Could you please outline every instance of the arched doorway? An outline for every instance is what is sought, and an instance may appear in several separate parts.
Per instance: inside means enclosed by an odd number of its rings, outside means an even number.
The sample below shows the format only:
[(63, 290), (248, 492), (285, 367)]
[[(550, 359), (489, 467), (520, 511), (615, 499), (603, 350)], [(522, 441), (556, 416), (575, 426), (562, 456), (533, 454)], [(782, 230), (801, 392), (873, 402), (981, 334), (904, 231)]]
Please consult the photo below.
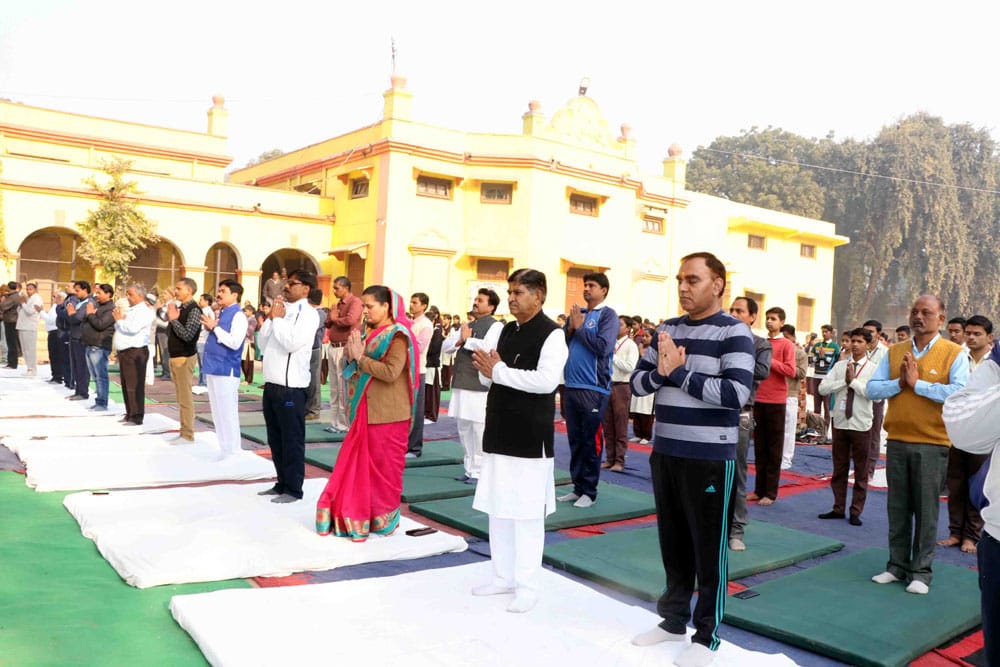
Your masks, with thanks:
[(287, 275), (296, 270), (305, 270), (318, 275), (319, 271), (318, 263), (306, 253), (300, 250), (291, 248), (284, 248), (269, 255), (261, 265), (261, 301), (263, 297), (263, 287), (267, 280), (271, 278), (274, 272), (281, 273), (283, 269)]
[(22, 243), (19, 250), (20, 255), (18, 275), (21, 279), (32, 280), (50, 280), (59, 283), (68, 283), (78, 280), (94, 281), (94, 270), (90, 262), (79, 256), (78, 248), (82, 242), (80, 235), (67, 228), (46, 228), (30, 234)]
[(182, 275), (183, 260), (176, 246), (169, 241), (161, 238), (159, 243), (145, 247), (137, 251), (135, 257), (129, 267), (129, 274), (132, 281), (142, 284), (148, 290), (155, 288), (160, 291), (167, 287), (172, 287)]
[(205, 257), (205, 284), (202, 291), (215, 295), (215, 287), (223, 280), (237, 280), (238, 260), (236, 253), (232, 246), (227, 243), (219, 242), (211, 247)]

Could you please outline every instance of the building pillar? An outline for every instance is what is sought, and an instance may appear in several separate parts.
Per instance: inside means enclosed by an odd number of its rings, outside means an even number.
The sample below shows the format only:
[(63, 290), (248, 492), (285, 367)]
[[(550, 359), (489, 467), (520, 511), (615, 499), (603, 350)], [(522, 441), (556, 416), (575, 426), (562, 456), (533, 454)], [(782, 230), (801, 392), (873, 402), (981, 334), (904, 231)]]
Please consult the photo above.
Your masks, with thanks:
[(237, 281), (243, 286), (244, 290), (243, 301), (250, 301), (255, 307), (259, 307), (259, 303), (262, 287), (261, 282), (262, 270), (255, 270), (237, 269)]

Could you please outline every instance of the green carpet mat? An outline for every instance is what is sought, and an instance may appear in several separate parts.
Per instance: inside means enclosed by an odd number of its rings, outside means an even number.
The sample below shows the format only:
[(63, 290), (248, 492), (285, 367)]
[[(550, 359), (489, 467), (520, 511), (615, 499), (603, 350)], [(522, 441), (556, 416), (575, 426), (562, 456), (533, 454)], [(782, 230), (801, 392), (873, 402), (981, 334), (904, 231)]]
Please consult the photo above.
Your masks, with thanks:
[(940, 563), (934, 563), (933, 581), (928, 595), (907, 594), (902, 583), (879, 585), (870, 580), (873, 575), (885, 570), (888, 553), (885, 549), (872, 548), (752, 587), (758, 596), (747, 599), (727, 598), (724, 622), (854, 665), (865, 666), (903, 665), (928, 651), (980, 624), (980, 596), (976, 571)]
[[(424, 442), (422, 457), (406, 459), (406, 469), (463, 463), (464, 449), (460, 443), (449, 440)], [(339, 446), (306, 449), (305, 461), (326, 470), (332, 470), (340, 450)], [(453, 476), (464, 474), (460, 472)]]
[[(598, 486), (598, 500), (593, 506), (583, 509), (574, 507), (571, 503), (557, 503), (557, 511), (546, 518), (546, 531), (614, 521), (649, 515), (655, 512), (653, 495), (603, 482)], [(472, 497), (464, 497), (410, 504), (410, 509), (414, 512), (479, 537), (488, 538), (488, 516), (472, 508)], [(569, 489), (556, 490), (557, 496)]]
[[(544, 552), (544, 561), (558, 568), (649, 601), (657, 601), (665, 588), (665, 581), (656, 526), (631, 530), (624, 530), (592, 537), (572, 539), (547, 546)], [(776, 569), (842, 549), (844, 545), (838, 541), (769, 523), (754, 520), (746, 528), (745, 542), (748, 548), (743, 552), (729, 551), (729, 580), (736, 580), (755, 574)]]
[(63, 494), (38, 494), (25, 487), (23, 475), (0, 472), (0, 507), (7, 508), (0, 523), (0, 658), (0, 664), (24, 666), (102, 665), (206, 665), (205, 659), (189, 636), (175, 623), (167, 607), (173, 595), (206, 592), (220, 589), (250, 587), (244, 579), (203, 584), (165, 586), (142, 590), (127, 585), (99, 554), (92, 541), (81, 536), (78, 524), (61, 505)]
[[(464, 474), (464, 465), (439, 465), (435, 466), (411, 469), (404, 472), (402, 499), (404, 502), (413, 503), (471, 496), (475, 494), (475, 485), (454, 480)], [(571, 481), (570, 475), (567, 471), (556, 469), (554, 475), (556, 484), (565, 484)]]
[[(330, 424), (319, 422), (307, 423), (305, 429), (305, 443), (323, 443), (342, 442), (346, 434), (330, 433), (323, 430)], [(248, 439), (261, 444), (267, 444), (267, 433), (266, 426), (241, 426), (241, 436)]]

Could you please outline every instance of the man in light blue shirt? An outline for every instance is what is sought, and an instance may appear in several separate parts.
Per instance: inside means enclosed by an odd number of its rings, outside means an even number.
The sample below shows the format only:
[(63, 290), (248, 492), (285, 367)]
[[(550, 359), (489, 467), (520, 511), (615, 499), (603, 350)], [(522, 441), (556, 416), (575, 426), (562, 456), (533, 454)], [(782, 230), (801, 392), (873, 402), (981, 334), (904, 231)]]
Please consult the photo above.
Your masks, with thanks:
[(912, 339), (894, 344), (882, 358), (867, 386), (868, 398), (873, 401), (890, 399), (884, 426), (888, 433), (886, 470), (888, 487), (887, 510), (889, 522), (889, 559), (885, 571), (871, 578), (875, 583), (882, 584), (905, 581), (908, 593), (927, 594), (931, 583), (941, 491), (944, 486), (950, 442), (942, 417), (942, 405), (947, 397), (964, 387), (968, 378), (968, 355), (960, 346), (942, 338), (939, 332), (945, 321), (945, 309), (940, 297), (925, 294), (915, 301), (910, 313), (909, 322), (913, 335)]

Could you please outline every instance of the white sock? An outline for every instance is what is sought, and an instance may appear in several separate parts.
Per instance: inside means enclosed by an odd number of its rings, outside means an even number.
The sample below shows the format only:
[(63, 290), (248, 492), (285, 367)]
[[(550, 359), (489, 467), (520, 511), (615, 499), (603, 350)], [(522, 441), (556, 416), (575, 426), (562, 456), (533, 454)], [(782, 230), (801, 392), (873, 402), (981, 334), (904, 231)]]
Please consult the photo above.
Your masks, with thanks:
[(678, 667), (706, 667), (714, 661), (715, 653), (702, 644), (696, 643), (692, 643), (679, 654), (673, 663)]
[(587, 508), (593, 505), (596, 501), (592, 500), (589, 496), (584, 495), (578, 499), (574, 502), (574, 506), (580, 508)]
[(909, 593), (925, 595), (929, 593), (929, 587), (926, 583), (916, 580), (912, 580), (905, 590)]
[(633, 637), (631, 643), (637, 646), (650, 646), (667, 641), (682, 641), (686, 638), (686, 634), (676, 634), (668, 632), (657, 626), (653, 628)]
[(514, 588), (503, 586), (492, 583), (487, 584), (474, 587), (471, 592), (473, 596), (488, 596), (514, 593)]
[(557, 497), (557, 501), (562, 502), (574, 502), (581, 497), (571, 491), (570, 493)]
[(521, 588), (516, 591), (513, 599), (507, 607), (507, 611), (513, 613), (524, 613), (531, 610), (536, 604), (538, 600), (537, 594), (533, 590)]
[(886, 571), (872, 577), (872, 581), (876, 583), (883, 584), (891, 583), (899, 581), (899, 578), (887, 571)]

